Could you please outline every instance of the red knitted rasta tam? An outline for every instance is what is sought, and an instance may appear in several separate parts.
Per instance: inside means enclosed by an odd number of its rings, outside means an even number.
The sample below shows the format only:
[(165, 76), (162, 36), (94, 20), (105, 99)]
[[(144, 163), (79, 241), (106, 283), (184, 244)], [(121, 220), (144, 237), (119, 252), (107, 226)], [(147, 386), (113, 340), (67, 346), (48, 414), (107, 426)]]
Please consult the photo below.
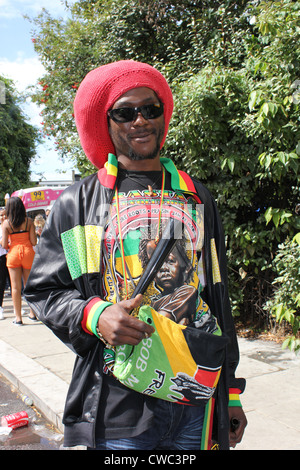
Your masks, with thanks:
[(90, 71), (79, 86), (74, 102), (74, 108), (75, 120), (82, 147), (87, 157), (98, 169), (102, 167), (107, 160), (109, 153), (116, 153), (108, 131), (107, 112), (113, 105), (116, 100), (129, 90), (140, 87), (147, 87), (153, 90), (164, 105), (165, 131), (161, 145), (161, 148), (165, 141), (173, 109), (173, 99), (171, 90), (166, 80), (161, 73), (150, 65), (130, 60), (125, 60), (104, 65)]

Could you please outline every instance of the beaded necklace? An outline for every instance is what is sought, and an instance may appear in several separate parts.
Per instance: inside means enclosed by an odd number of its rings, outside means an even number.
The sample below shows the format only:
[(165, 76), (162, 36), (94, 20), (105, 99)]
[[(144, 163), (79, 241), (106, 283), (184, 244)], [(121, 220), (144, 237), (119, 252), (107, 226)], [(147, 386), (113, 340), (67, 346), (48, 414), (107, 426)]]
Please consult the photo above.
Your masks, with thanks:
[[(121, 226), (120, 214), (119, 199), (118, 189), (116, 188), (115, 192), (116, 200), (117, 224), (118, 222), (119, 239), (121, 255), (122, 270), (124, 282), (125, 294), (125, 298), (128, 299), (129, 297), (128, 291), (126, 271), (125, 260), (125, 255), (123, 241)], [(162, 182), (160, 199), (159, 214), (159, 219), (157, 233), (155, 239), (155, 244), (157, 245), (159, 238), (160, 229), (161, 225), (162, 207), (164, 198), (165, 180), (165, 171), (163, 167), (162, 174)], [(148, 186), (148, 189), (151, 197), (153, 195), (151, 186)]]

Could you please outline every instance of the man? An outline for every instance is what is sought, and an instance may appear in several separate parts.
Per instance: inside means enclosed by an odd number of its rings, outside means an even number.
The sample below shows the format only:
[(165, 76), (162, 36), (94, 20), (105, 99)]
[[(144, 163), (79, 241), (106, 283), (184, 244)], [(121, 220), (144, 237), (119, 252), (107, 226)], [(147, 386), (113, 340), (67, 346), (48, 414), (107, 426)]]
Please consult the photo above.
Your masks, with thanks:
[[(76, 352), (77, 356), (64, 412), (65, 446), (83, 445), (99, 449), (176, 449), (193, 450), (212, 447), (215, 440), (222, 450), (241, 441), (246, 421), (238, 396), (244, 389), (244, 379), (235, 379), (234, 372), (238, 362), (238, 349), (228, 299), (224, 242), (220, 220), (213, 199), (201, 183), (177, 169), (169, 159), (160, 157), (160, 151), (165, 141), (173, 109), (172, 93), (164, 77), (151, 66), (133, 61), (120, 61), (100, 67), (90, 72), (79, 87), (74, 104), (75, 119), (84, 153), (100, 171), (65, 190), (51, 212), (42, 235), (25, 296), (39, 318), (66, 344)], [(166, 400), (154, 397), (166, 372), (157, 369), (157, 376), (142, 393), (132, 390), (115, 377), (118, 352), (129, 345), (142, 353), (134, 366), (145, 374), (151, 355), (147, 348), (157, 340), (158, 328), (139, 319), (140, 305), (151, 305), (151, 299), (162, 293), (154, 279), (144, 293), (130, 298), (143, 272), (139, 247), (144, 231), (150, 228), (157, 248), (164, 227), (169, 219), (184, 221), (184, 238), (189, 248), (185, 255), (194, 269), (188, 284), (197, 290), (196, 311), (188, 313), (199, 325), (207, 316), (216, 327), (208, 333), (208, 350), (215, 341), (230, 339), (222, 366), (215, 370), (208, 365), (215, 351), (207, 354), (207, 361), (197, 360), (196, 367), (204, 382), (183, 371), (170, 379), (174, 387)], [(186, 396), (175, 388), (183, 378), (187, 378), (184, 388), (190, 383), (211, 393), (209, 399), (198, 406), (187, 406), (192, 389)], [(204, 207), (204, 242), (196, 215), (197, 205)], [(229, 428), (232, 417), (239, 421), (236, 430)], [(176, 323), (158, 314), (158, 321), (164, 319), (175, 327)], [(179, 324), (179, 333), (192, 332)], [(202, 344), (199, 340), (193, 353), (198, 354)], [(191, 353), (183, 342), (186, 357)]]

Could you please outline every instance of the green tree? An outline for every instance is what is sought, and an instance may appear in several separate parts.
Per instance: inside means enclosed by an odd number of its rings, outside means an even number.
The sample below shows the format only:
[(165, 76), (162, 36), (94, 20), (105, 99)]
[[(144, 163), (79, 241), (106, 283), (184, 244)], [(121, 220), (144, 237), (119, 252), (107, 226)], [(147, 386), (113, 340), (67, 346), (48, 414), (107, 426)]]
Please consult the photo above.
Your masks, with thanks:
[(287, 0), (280, 2), (261, 2), (257, 7), (248, 2), (247, 20), (253, 29), (253, 34), (246, 34), (241, 50), (247, 51), (238, 68), (232, 63), (227, 67), (217, 59), (182, 83), (179, 76), (176, 91), (176, 103), (173, 124), (165, 150), (176, 160), (179, 166), (192, 168), (200, 179), (205, 182), (216, 196), (223, 218), (227, 240), (232, 298), (234, 311), (253, 319), (253, 314), (265, 319), (264, 301), (272, 293), (274, 273), (269, 267), (281, 242), (297, 233), (300, 224), (295, 209), (299, 201), (299, 139), (299, 104), (295, 88), (299, 74), (299, 4)]
[(290, 326), (291, 331), (282, 346), (287, 347), (299, 354), (300, 348), (300, 232), (299, 232), (292, 240), (280, 245), (277, 253), (272, 265), (276, 273), (276, 277), (273, 283), (275, 287), (274, 295), (267, 301), (264, 307), (267, 311), (271, 311), (279, 324), (283, 322)]
[[(84, 157), (77, 135), (74, 121), (72, 104), (78, 85), (90, 70), (102, 64), (121, 59), (134, 59), (150, 63), (163, 71), (172, 83), (179, 75), (184, 80), (203, 67), (213, 58), (218, 58), (224, 63), (231, 64), (230, 60), (237, 63), (237, 56), (230, 53), (231, 44), (238, 44), (237, 33), (242, 39), (242, 34), (249, 25), (243, 15), (246, 1), (234, 2), (176, 0), (172, 2), (165, 0), (103, 0), (89, 1), (81, 0), (70, 6), (66, 4), (71, 17), (67, 20), (52, 18), (45, 9), (39, 16), (30, 20), (33, 24), (32, 35), (35, 49), (46, 70), (33, 94), (33, 100), (43, 105), (43, 123), (45, 134), (55, 136), (57, 148), (63, 158), (68, 156), (74, 160), (83, 175), (94, 170)], [(238, 56), (244, 57), (245, 52), (241, 46)], [(221, 41), (222, 47), (216, 47)]]
[(4, 205), (4, 197), (6, 193), (10, 194), (16, 190), (30, 185), (30, 173), (29, 169), (31, 161), (35, 156), (36, 143), (39, 141), (38, 132), (33, 126), (29, 124), (20, 107), (21, 99), (14, 87), (12, 81), (0, 76), (0, 80), (4, 90), (0, 105), (0, 197), (1, 205)]

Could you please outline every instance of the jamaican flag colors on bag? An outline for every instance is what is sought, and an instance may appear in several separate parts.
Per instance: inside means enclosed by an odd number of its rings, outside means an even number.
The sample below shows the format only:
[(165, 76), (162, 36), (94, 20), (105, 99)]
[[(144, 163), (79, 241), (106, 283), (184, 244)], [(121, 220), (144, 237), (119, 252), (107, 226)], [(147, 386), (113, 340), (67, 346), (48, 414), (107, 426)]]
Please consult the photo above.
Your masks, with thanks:
[(105, 358), (108, 365), (113, 363), (113, 374), (124, 385), (141, 393), (154, 397), (169, 401), (187, 405), (205, 405), (213, 395), (220, 376), (224, 355), (224, 351), (227, 341), (225, 337), (207, 332), (190, 325), (186, 326), (180, 325), (158, 313), (147, 304), (139, 309), (139, 319), (153, 325), (156, 331), (150, 337), (143, 340), (137, 346), (125, 345), (119, 346), (112, 350), (106, 350)]

